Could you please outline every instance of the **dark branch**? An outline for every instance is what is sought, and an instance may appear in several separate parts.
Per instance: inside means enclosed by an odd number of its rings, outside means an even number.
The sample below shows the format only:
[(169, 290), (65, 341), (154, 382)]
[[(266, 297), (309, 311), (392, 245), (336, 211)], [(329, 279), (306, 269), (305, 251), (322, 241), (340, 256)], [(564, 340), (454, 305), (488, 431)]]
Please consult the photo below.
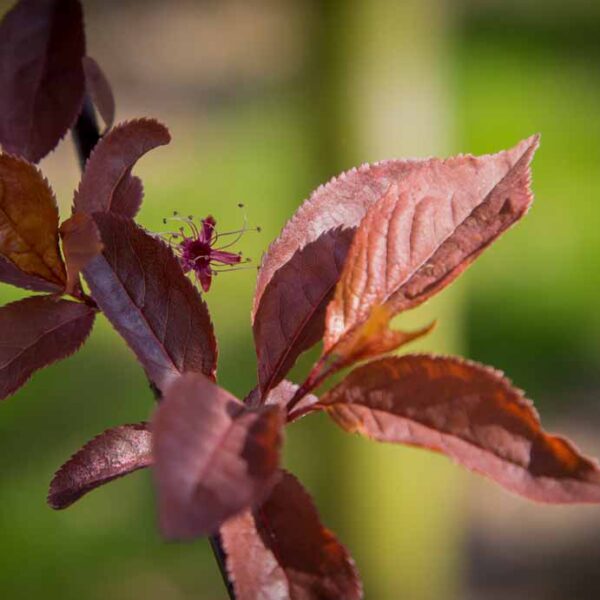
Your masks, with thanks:
[(85, 95), (84, 101), (81, 112), (75, 124), (72, 129), (72, 133), (79, 159), (81, 170), (84, 170), (85, 164), (95, 146), (101, 137), (94, 108), (89, 96)]

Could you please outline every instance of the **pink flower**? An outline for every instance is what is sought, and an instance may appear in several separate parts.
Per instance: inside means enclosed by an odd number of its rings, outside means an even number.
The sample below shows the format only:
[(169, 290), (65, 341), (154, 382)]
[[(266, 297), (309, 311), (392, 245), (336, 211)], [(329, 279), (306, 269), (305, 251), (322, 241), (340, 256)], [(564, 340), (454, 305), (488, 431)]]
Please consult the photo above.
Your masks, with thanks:
[[(231, 267), (242, 262), (241, 253), (228, 252), (223, 249), (234, 246), (248, 229), (245, 224), (243, 228), (237, 231), (219, 234), (216, 229), (216, 221), (211, 215), (201, 220), (200, 228), (195, 224), (191, 216), (186, 218), (175, 216), (174, 219), (184, 222), (189, 228), (188, 234), (184, 227), (179, 227), (179, 233), (166, 234), (168, 241), (176, 254), (185, 273), (194, 272), (204, 292), (208, 292), (211, 286), (213, 276), (220, 272), (215, 266)], [(221, 237), (238, 234), (234, 240), (219, 248), (214, 247), (216, 243)], [(243, 262), (250, 262), (249, 258)], [(260, 232), (260, 227), (255, 229)], [(164, 219), (165, 224), (168, 219)]]

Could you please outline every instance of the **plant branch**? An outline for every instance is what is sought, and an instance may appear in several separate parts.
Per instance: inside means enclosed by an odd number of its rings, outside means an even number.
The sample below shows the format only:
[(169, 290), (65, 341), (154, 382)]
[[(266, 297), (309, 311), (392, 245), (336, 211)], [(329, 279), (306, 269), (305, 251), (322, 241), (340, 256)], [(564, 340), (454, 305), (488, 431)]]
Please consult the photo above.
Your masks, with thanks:
[(226, 565), (226, 561), (227, 557), (222, 545), (221, 537), (219, 534), (215, 534), (209, 537), (209, 541), (216, 561), (222, 576), (225, 587), (231, 600), (235, 600), (236, 598), (232, 582), (230, 581)]
[(81, 112), (75, 124), (72, 129), (72, 133), (79, 159), (81, 170), (84, 170), (85, 164), (95, 146), (101, 137), (95, 111), (92, 102), (86, 93)]
[[(81, 169), (83, 171), (86, 163), (90, 156), (95, 146), (101, 138), (95, 111), (92, 102), (86, 93), (80, 115), (72, 129), (72, 133), (78, 156)], [(209, 541), (217, 564), (221, 573), (226, 588), (230, 599), (235, 600), (235, 594), (232, 583), (229, 579), (226, 566), (226, 555), (223, 549), (219, 534), (215, 534), (209, 537)], [(160, 400), (161, 396), (160, 390), (151, 382), (149, 382), (156, 400)]]

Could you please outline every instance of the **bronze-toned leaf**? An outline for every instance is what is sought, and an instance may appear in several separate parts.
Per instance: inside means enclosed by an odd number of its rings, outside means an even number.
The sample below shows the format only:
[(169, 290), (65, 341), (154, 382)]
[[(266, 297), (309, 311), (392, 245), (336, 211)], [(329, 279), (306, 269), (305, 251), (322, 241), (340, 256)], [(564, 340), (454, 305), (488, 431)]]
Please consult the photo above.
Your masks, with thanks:
[(444, 453), (461, 465), (485, 475), (509, 490), (534, 500), (552, 503), (600, 502), (600, 470), (596, 462), (583, 456), (569, 441), (545, 432), (530, 401), (500, 373), (488, 367), (454, 358), (408, 355), (378, 360), (356, 369), (342, 382), (322, 397), (318, 406), (326, 410), (336, 423), (348, 432), (356, 432), (379, 441), (401, 443), (423, 447)]
[(46, 281), (61, 289), (65, 286), (66, 276), (63, 262), (59, 252), (58, 239), (58, 211), (54, 195), (48, 183), (34, 166), (23, 160), (3, 153), (0, 157), (0, 255), (9, 261), (26, 274)]
[(491, 243), (526, 213), (533, 199), (530, 188), (530, 163), (539, 140), (537, 135), (521, 142), (511, 150), (482, 157), (462, 156), (444, 161), (434, 159), (417, 165), (401, 180), (390, 185), (383, 198), (369, 209), (354, 238), (333, 300), (327, 308), (324, 348), (325, 354), (353, 328), (366, 320), (375, 305), (385, 305), (392, 315), (417, 305), (439, 291), (454, 279)]
[(95, 311), (87, 305), (60, 299), (50, 296), (38, 296), (17, 301), (0, 308), (0, 329), (3, 333), (0, 348), (0, 400), (8, 397), (24, 384), (34, 372), (72, 354), (79, 349), (91, 331), (95, 315)]
[(104, 249), (101, 255), (95, 257), (84, 269), (84, 275), (95, 300), (105, 315), (135, 353), (151, 381), (162, 390), (173, 377), (185, 372), (198, 372), (214, 379), (216, 369), (217, 349), (213, 329), (208, 310), (195, 287), (184, 274), (175, 256), (165, 244), (136, 226), (130, 219), (109, 213), (97, 213), (92, 216), (100, 233)]
[(142, 189), (139, 181), (132, 181), (131, 170), (142, 156), (156, 147), (168, 144), (171, 138), (166, 127), (153, 119), (137, 119), (114, 126), (98, 143), (86, 164), (83, 176), (74, 199), (75, 212), (113, 212), (132, 218), (137, 214), (140, 206)]
[(85, 213), (76, 213), (61, 224), (59, 229), (66, 263), (67, 279), (65, 293), (72, 294), (79, 282), (79, 274), (91, 260), (102, 252), (103, 246), (99, 232), (92, 218)]
[(227, 557), (227, 565), (230, 576), (233, 581), (237, 600), (340, 600), (357, 600), (362, 598), (362, 586), (352, 558), (332, 533), (322, 525), (313, 501), (295, 477), (286, 472), (262, 506), (253, 512), (248, 511), (227, 521), (221, 528), (221, 534)]
[(47, 502), (53, 509), (65, 509), (89, 492), (106, 483), (152, 464), (151, 435), (147, 422), (114, 427), (105, 431), (87, 443), (58, 470), (51, 482)]
[(0, 282), (6, 283), (12, 285), (32, 291), (37, 291), (53, 293), (59, 293), (63, 291), (62, 286), (57, 285), (35, 276), (26, 274), (17, 267), (14, 263), (0, 255)]
[(89, 93), (94, 104), (104, 121), (106, 130), (110, 129), (114, 123), (115, 113), (115, 102), (111, 86), (106, 76), (99, 65), (96, 60), (89, 56), (86, 56), (82, 58), (87, 92)]
[(277, 406), (249, 409), (230, 394), (203, 376), (195, 374), (185, 374), (174, 381), (167, 389), (152, 422), (155, 473), (158, 490), (161, 529), (168, 538), (184, 539), (215, 533), (224, 521), (247, 508), (255, 507), (265, 499), (278, 479), (279, 451), (282, 439), (283, 413)]
[(84, 75), (81, 60), (85, 53), (85, 41), (81, 6), (79, 0), (20, 0), (4, 17), (0, 25), (0, 143), (6, 152), (21, 156), (34, 163), (40, 160), (53, 149), (75, 121), (81, 108), (84, 92)]

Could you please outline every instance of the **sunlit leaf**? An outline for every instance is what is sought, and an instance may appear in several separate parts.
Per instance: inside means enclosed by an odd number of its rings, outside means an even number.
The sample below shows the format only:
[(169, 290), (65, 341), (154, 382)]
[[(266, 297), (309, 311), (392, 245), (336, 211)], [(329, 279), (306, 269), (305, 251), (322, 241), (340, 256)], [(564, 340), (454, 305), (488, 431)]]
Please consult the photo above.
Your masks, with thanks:
[(515, 148), (498, 154), (479, 157), (463, 156), (444, 161), (435, 159), (415, 164), (412, 170), (401, 180), (391, 183), (383, 198), (370, 208), (355, 235), (333, 300), (327, 309), (324, 351), (328, 351), (353, 328), (366, 320), (374, 306), (384, 305), (393, 315), (419, 304), (454, 280), (488, 245), (526, 213), (533, 199), (530, 188), (530, 162), (538, 143), (538, 135), (520, 142)]
[(165, 126), (152, 119), (137, 119), (114, 126), (96, 146), (86, 164), (83, 176), (74, 199), (75, 210), (89, 213), (109, 211), (133, 218), (138, 212), (142, 198), (142, 187), (137, 177), (132, 181), (131, 170), (142, 156), (156, 147), (168, 144), (171, 138)]
[(55, 509), (62, 509), (69, 506), (89, 492), (106, 483), (152, 464), (151, 441), (151, 434), (146, 423), (139, 423), (115, 427), (107, 430), (87, 443), (58, 470), (51, 482), (48, 497), (48, 504)]
[(0, 255), (9, 261), (26, 274), (42, 279), (61, 289), (66, 281), (65, 271), (58, 245), (58, 211), (53, 193), (47, 182), (36, 168), (28, 162), (3, 153), (0, 157)]
[(423, 355), (408, 355), (379, 360), (358, 368), (332, 390), (322, 397), (319, 405), (346, 431), (358, 433), (379, 441), (409, 444), (442, 452), (460, 464), (489, 477), (509, 490), (534, 500), (553, 503), (600, 502), (600, 470), (596, 462), (584, 457), (568, 440), (545, 433), (533, 405), (502, 374), (490, 368), (455, 358), (436, 357)]
[(61, 224), (59, 229), (66, 263), (67, 279), (65, 293), (72, 293), (78, 284), (80, 273), (94, 257), (100, 254), (103, 248), (99, 232), (92, 218), (85, 213), (77, 213)]
[(187, 538), (214, 533), (225, 520), (245, 509), (255, 507), (265, 499), (278, 478), (279, 453), (282, 437), (283, 413), (275, 406), (250, 409), (224, 390), (200, 375), (186, 374), (177, 379), (166, 391), (152, 423), (156, 481), (158, 488), (161, 530), (169, 538)]
[[(331, 374), (355, 363), (386, 354), (428, 334), (433, 330), (435, 322), (418, 330), (407, 332), (390, 328), (391, 310), (386, 305), (375, 305), (366, 319), (353, 328), (324, 355), (324, 359), (317, 366)], [(324, 373), (314, 370), (313, 377), (317, 372), (320, 376)]]
[(85, 77), (86, 89), (103, 120), (107, 130), (111, 128), (114, 122), (115, 114), (115, 102), (111, 86), (106, 76), (97, 62), (92, 57), (86, 56), (83, 59), (83, 65)]
[(75, 121), (81, 108), (84, 91), (84, 74), (81, 60), (85, 52), (85, 42), (81, 6), (78, 0), (20, 0), (5, 16), (0, 25), (0, 143), (6, 151), (23, 157), (33, 162), (38, 162), (53, 149)]
[(362, 586), (352, 558), (331, 532), (322, 525), (312, 499), (296, 479), (288, 473), (284, 473), (282, 478), (263, 505), (253, 512), (248, 511), (227, 521), (220, 530), (227, 557), (228, 570), (234, 585), (237, 600), (308, 600), (312, 599), (329, 600), (357, 600), (362, 598)]
[(163, 389), (173, 377), (188, 371), (202, 373), (209, 377), (215, 376), (217, 354), (216, 343), (208, 310), (194, 286), (183, 273), (177, 260), (166, 245), (137, 226), (129, 219), (108, 213), (97, 213), (92, 216), (99, 230), (104, 249), (102, 254), (94, 258), (83, 271), (94, 298), (106, 316), (135, 353), (150, 379), (159, 389)]
[(87, 305), (60, 299), (50, 296), (38, 296), (17, 301), (0, 308), (0, 331), (2, 331), (2, 343), (0, 347), (0, 399), (6, 398), (24, 384), (34, 372), (72, 354), (79, 349), (91, 331), (94, 319), (94, 310)]

